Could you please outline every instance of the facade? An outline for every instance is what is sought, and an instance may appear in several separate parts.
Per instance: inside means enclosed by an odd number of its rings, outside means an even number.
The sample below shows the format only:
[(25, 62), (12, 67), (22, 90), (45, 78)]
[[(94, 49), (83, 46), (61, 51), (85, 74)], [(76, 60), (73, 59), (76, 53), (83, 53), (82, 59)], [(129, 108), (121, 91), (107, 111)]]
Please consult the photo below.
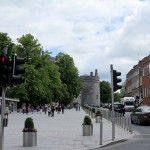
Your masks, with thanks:
[(146, 57), (141, 61), (142, 76), (142, 92), (143, 104), (147, 104), (150, 105), (150, 55)]
[(128, 97), (132, 97), (136, 98), (136, 96), (141, 97), (141, 93), (139, 92), (141, 87), (141, 81), (140, 83), (141, 79), (140, 72), (139, 63), (137, 66), (136, 64), (133, 68), (133, 69), (130, 70), (126, 76), (126, 96)]
[(126, 96), (130, 96), (135, 98), (139, 98), (142, 102), (142, 104), (150, 105), (150, 55), (144, 58), (136, 65), (127, 73), (126, 78)]
[[(17, 99), (5, 98), (5, 104), (7, 104), (7, 105), (12, 107), (12, 111), (17, 111), (17, 103), (21, 100)], [(0, 106), (1, 108), (1, 103), (2, 97), (0, 97)]]
[(90, 74), (90, 76), (85, 75), (83, 76), (82, 76), (84, 81), (83, 84), (83, 89), (81, 93), (81, 105), (87, 104), (89, 105), (93, 104), (98, 105), (100, 104), (100, 88), (99, 84), (100, 84), (98, 73), (96, 68), (95, 73), (95, 74), (94, 76), (92, 71)]

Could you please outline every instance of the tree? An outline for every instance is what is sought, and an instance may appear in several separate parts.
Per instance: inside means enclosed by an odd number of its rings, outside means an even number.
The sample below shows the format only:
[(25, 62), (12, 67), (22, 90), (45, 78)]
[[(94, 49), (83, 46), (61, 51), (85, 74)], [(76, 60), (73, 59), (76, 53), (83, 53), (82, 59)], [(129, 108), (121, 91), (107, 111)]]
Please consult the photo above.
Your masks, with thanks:
[(13, 41), (12, 40), (7, 34), (8, 33), (4, 33), (0, 32), (0, 48), (1, 52), (4, 48), (8, 47), (8, 49), (9, 49), (7, 53), (8, 53), (8, 56), (11, 56), (12, 52), (12, 48), (14, 45)]
[(115, 92), (114, 95), (114, 102), (120, 102), (120, 93), (119, 92)]
[(110, 83), (107, 81), (101, 81), (100, 84), (100, 99), (102, 103), (107, 103), (111, 102), (111, 90)]
[[(37, 39), (36, 39), (30, 34), (26, 34), (28, 35), (23, 35), (22, 37), (17, 39), (18, 40), (18, 44), (14, 46), (14, 50), (20, 58), (21, 57), (25, 57), (27, 58), (27, 62), (25, 66), (24, 64), (25, 70), (25, 82), (15, 87), (9, 89), (8, 92), (9, 96), (18, 97), (20, 100), (22, 104), (24, 102), (29, 103), (46, 103), (52, 94), (52, 93), (49, 89), (50, 82), (49, 73), (45, 66), (46, 66), (45, 62), (49, 63), (48, 60), (48, 56), (46, 57), (42, 57), (41, 55), (42, 49), (41, 44), (39, 44)], [(28, 64), (29, 56), (32, 60), (32, 64)], [(47, 59), (47, 61), (44, 60)]]
[(69, 54), (59, 53), (56, 57), (56, 63), (59, 67), (60, 76), (61, 82), (62, 80), (64, 94), (61, 101), (62, 102), (66, 104), (68, 104), (73, 101), (73, 99), (77, 97), (79, 94), (82, 88), (82, 81), (81, 76), (80, 78), (78, 74), (78, 70), (75, 66), (74, 63), (73, 58), (68, 55)]
[(122, 85), (122, 87), (120, 91), (120, 95), (121, 99), (123, 97), (125, 97), (126, 91), (125, 86), (126, 82), (125, 81)]
[[(52, 101), (61, 103), (68, 104), (73, 101), (74, 98), (78, 96), (81, 90), (82, 86), (82, 80), (79, 76), (78, 74), (78, 70), (75, 66), (74, 63), (73, 58), (66, 54), (61, 53), (56, 56), (56, 62), (51, 62), (49, 58), (51, 58), (50, 53), (47, 51), (44, 52), (42, 47), (38, 40), (34, 38), (31, 34), (27, 34), (17, 39), (18, 43), (14, 44), (11, 40), (7, 35), (8, 34), (4, 34), (0, 33), (0, 38), (4, 39), (4, 43), (1, 43), (2, 47), (4, 47), (5, 43), (9, 44), (9, 49), (10, 55), (14, 53), (15, 53), (20, 57), (25, 57), (27, 61), (25, 62), (27, 63), (22, 66), (25, 68), (25, 74), (23, 75), (25, 78), (25, 82), (16, 86), (8, 88), (7, 91), (6, 95), (9, 97), (14, 98), (19, 98), (20, 100), (20, 104), (24, 103), (39, 104), (43, 104), (52, 102)], [(31, 64), (30, 57), (32, 61), (32, 63)]]

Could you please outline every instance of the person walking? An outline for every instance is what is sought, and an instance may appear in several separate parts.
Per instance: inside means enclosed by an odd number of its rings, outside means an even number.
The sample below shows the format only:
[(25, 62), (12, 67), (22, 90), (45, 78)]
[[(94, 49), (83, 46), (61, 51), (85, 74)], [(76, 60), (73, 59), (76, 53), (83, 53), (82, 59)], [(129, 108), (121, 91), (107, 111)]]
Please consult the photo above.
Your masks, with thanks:
[(51, 111), (51, 106), (49, 104), (48, 109), (48, 117), (50, 117)]
[(62, 110), (62, 114), (64, 114), (64, 105), (62, 103), (61, 108)]
[(77, 112), (78, 110), (78, 102), (75, 107), (76, 109)]
[(61, 106), (59, 104), (57, 107), (57, 113), (60, 114), (61, 110)]
[(42, 112), (42, 106), (40, 104), (40, 115)]
[(46, 116), (47, 109), (47, 105), (45, 103), (44, 110)]
[(29, 111), (28, 104), (26, 104), (26, 115), (27, 115)]
[(54, 117), (54, 114), (55, 108), (53, 104), (51, 107), (51, 117)]
[(78, 108), (80, 112), (80, 104), (78, 104)]

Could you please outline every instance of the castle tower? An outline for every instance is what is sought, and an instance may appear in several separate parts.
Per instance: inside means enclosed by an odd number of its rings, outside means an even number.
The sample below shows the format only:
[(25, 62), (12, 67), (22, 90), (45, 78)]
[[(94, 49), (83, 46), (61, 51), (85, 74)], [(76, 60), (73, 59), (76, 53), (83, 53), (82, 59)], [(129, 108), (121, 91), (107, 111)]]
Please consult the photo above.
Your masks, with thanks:
[(100, 89), (99, 85), (100, 83), (97, 69), (95, 69), (95, 74), (94, 76), (92, 71), (90, 74), (90, 76), (85, 76), (87, 75), (82, 76), (83, 80), (84, 80), (83, 84), (83, 88), (81, 94), (81, 103), (82, 105), (86, 104), (91, 105), (91, 104), (95, 104), (99, 105), (100, 103)]

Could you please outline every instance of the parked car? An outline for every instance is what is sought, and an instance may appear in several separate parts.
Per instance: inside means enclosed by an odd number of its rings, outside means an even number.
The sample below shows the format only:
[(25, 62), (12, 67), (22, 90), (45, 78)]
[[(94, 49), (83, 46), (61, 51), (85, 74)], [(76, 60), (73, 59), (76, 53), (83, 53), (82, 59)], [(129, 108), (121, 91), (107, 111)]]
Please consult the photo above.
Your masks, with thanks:
[[(119, 113), (123, 113), (123, 117), (125, 113), (125, 109), (123, 104), (117, 103), (118, 104), (114, 104), (114, 111)], [(109, 110), (112, 110), (112, 106), (110, 104)]]
[(136, 123), (140, 125), (141, 124), (148, 122), (150, 122), (150, 106), (141, 106), (139, 107), (138, 107), (130, 114), (131, 118), (131, 123)]

